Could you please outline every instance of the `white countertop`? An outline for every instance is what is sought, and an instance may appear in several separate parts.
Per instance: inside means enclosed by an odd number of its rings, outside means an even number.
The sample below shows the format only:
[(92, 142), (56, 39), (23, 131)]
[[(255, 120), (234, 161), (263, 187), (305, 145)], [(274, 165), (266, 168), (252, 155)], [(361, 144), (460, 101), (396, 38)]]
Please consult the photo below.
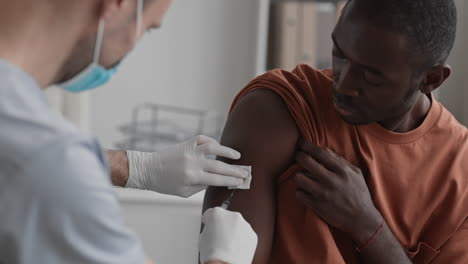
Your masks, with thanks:
[(117, 195), (122, 202), (157, 203), (162, 203), (194, 205), (202, 205), (205, 192), (201, 192), (189, 198), (182, 198), (174, 196), (165, 195), (153, 192), (136, 190), (132, 189), (116, 188)]

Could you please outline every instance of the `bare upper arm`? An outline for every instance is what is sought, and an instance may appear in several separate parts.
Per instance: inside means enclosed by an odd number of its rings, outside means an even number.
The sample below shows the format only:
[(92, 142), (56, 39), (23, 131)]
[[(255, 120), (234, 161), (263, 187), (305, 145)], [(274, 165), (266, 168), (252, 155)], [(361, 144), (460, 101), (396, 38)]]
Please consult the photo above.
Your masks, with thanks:
[[(282, 99), (274, 92), (267, 90), (256, 90), (243, 97), (234, 108), (229, 118), (224, 131), (221, 143), (242, 152), (242, 158), (237, 161), (226, 161), (232, 164), (253, 166), (251, 190), (245, 191), (237, 191), (232, 201), (230, 210), (240, 212), (258, 234), (259, 242), (254, 263), (259, 264), (267, 263), (273, 246), (276, 207), (276, 197), (275, 193), (276, 179), (289, 167), (293, 160), (295, 149), (299, 134), (294, 121)], [(209, 188), (206, 194), (204, 204), (204, 210), (221, 205), (231, 192), (225, 188)]]

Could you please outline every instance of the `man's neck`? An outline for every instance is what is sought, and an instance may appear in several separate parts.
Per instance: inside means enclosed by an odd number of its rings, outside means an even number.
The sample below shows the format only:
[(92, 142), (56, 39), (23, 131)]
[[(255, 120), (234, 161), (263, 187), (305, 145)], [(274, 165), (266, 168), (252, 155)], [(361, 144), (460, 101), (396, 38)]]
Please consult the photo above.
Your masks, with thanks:
[(380, 122), (378, 123), (388, 130), (399, 133), (406, 133), (411, 131), (419, 127), (423, 123), (429, 112), (432, 104), (432, 102), (429, 95), (421, 94), (417, 101), (409, 111), (398, 117), (391, 120), (388, 120), (384, 122)]
[(46, 4), (40, 3), (36, 0), (17, 0), (13, 1), (1, 1), (2, 8), (0, 10), (0, 58), (8, 61), (16, 65), (32, 76), (39, 84), (43, 88), (49, 86), (54, 80), (59, 69), (60, 69), (72, 50), (80, 35), (82, 28), (85, 23), (78, 21), (79, 16), (77, 15), (68, 18), (62, 14), (57, 14), (57, 7), (53, 7), (51, 3)]

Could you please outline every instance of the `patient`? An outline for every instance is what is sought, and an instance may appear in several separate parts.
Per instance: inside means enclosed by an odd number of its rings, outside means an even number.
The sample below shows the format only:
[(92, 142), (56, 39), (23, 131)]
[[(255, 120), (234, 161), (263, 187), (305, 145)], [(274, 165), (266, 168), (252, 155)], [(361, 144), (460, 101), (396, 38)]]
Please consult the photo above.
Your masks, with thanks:
[[(230, 163), (253, 166), (253, 181), (250, 191), (236, 191), (230, 210), (241, 212), (260, 237), (254, 264), (273, 263), (289, 264), (324, 263), (412, 263), (463, 263), (468, 263), (468, 132), (431, 94), (449, 77), (451, 70), (445, 63), (454, 43), (456, 28), (456, 11), (453, 0), (350, 0), (334, 31), (333, 70), (317, 70), (302, 64), (292, 71), (274, 70), (254, 80), (236, 97), (221, 143), (238, 150), (243, 154), (242, 160)], [(333, 150), (361, 171), (375, 207), (384, 219), (389, 232), (377, 236), (368, 248), (359, 253), (355, 250), (358, 246), (350, 233), (335, 227), (295, 196), (299, 187), (294, 178), (301, 169), (296, 162), (298, 142), (303, 140)], [(210, 188), (205, 197), (204, 210), (220, 205), (231, 193), (225, 188)], [(407, 262), (395, 262), (394, 248), (385, 249), (385, 239), (395, 239)], [(344, 219), (357, 228), (363, 225), (355, 219)]]

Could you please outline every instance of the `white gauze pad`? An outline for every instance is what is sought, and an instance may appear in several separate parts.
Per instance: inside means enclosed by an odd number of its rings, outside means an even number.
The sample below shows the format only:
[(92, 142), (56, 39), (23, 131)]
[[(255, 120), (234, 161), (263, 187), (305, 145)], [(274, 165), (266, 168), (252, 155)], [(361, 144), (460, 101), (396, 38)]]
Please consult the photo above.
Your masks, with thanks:
[(247, 190), (251, 188), (250, 187), (252, 179), (252, 167), (250, 166), (241, 166), (237, 165), (235, 166), (249, 172), (249, 177), (244, 180), (243, 184), (236, 187), (229, 187), (230, 190), (235, 189)]

